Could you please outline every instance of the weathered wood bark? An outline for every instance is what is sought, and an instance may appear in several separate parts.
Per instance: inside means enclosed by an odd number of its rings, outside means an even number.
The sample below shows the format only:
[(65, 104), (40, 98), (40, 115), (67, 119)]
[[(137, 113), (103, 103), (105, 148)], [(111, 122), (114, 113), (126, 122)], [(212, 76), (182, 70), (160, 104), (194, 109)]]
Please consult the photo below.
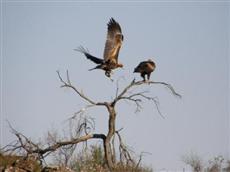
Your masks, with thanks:
[(106, 137), (105, 140), (104, 146), (105, 150), (105, 157), (106, 163), (110, 169), (114, 168), (113, 157), (114, 155), (112, 153), (111, 142), (112, 138), (115, 133), (115, 126), (116, 116), (116, 112), (114, 106), (110, 104), (107, 104), (106, 106), (108, 110), (109, 114), (108, 128), (108, 132)]

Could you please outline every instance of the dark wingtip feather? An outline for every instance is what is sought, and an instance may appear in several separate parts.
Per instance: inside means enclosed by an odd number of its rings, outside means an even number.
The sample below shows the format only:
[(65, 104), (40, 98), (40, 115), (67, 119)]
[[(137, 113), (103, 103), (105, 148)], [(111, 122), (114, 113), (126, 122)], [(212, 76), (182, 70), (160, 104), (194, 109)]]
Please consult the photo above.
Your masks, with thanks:
[(109, 21), (108, 25), (113, 23), (117, 23), (115, 19), (112, 17), (111, 17)]
[(108, 27), (113, 25), (116, 24), (117, 24), (117, 23), (114, 18), (111, 17), (108, 23), (107, 22)]
[(83, 46), (79, 46), (78, 48), (74, 49), (74, 50), (84, 54), (89, 54), (89, 50), (84, 48)]
[(90, 54), (89, 50), (84, 48), (83, 46), (79, 46), (76, 50), (75, 48), (74, 50), (84, 54), (86, 57), (88, 59), (92, 61), (97, 64), (101, 64), (105, 61), (104, 60), (96, 57)]
[(121, 28), (118, 22), (117, 22), (112, 16), (107, 24), (108, 28), (108, 30), (118, 29), (121, 33)]

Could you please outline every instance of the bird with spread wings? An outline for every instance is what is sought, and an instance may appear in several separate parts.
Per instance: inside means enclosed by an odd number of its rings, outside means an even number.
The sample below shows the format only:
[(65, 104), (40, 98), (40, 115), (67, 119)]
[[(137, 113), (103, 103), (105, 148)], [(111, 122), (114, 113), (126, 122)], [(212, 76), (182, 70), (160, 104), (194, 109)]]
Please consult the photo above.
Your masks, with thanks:
[(120, 67), (122, 68), (123, 66), (123, 64), (118, 63), (118, 57), (119, 53), (123, 40), (123, 36), (121, 28), (118, 22), (117, 22), (112, 18), (111, 18), (108, 23), (107, 26), (107, 37), (104, 50), (104, 59), (96, 57), (90, 54), (89, 51), (81, 46), (77, 49), (74, 50), (81, 52), (86, 56), (86, 58), (92, 61), (97, 64), (97, 66), (91, 69), (90, 70), (90, 71), (96, 69), (101, 69), (105, 71), (105, 75), (110, 78), (112, 70), (113, 70)]

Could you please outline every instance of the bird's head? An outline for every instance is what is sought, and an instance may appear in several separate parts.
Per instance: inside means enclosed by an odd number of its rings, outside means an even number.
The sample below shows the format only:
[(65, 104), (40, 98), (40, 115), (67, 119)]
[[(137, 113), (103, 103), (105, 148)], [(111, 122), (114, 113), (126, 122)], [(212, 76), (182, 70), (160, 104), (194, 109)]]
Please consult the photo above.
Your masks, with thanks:
[(153, 60), (152, 59), (148, 59), (148, 62), (153, 62)]
[(148, 59), (148, 61), (151, 65), (152, 64), (153, 67), (154, 65), (154, 70), (156, 68), (156, 64), (155, 63), (152, 59)]

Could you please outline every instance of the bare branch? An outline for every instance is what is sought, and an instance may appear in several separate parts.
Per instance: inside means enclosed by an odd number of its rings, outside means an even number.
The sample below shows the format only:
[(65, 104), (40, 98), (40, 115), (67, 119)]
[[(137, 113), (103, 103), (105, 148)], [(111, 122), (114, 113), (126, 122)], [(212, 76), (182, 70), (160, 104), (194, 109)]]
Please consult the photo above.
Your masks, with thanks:
[(123, 162), (123, 158), (125, 158), (126, 164), (129, 164), (131, 162), (134, 166), (135, 162), (130, 153), (126, 145), (123, 143), (122, 138), (119, 132), (121, 130), (123, 129), (121, 129), (117, 131), (116, 132), (116, 133), (118, 137), (120, 145), (119, 143), (120, 156), (120, 160), (122, 164)]
[(152, 84), (159, 84), (164, 85), (170, 90), (172, 94), (179, 98), (183, 98), (182, 97), (179, 93), (176, 92), (172, 85), (169, 84), (165, 82), (160, 82), (150, 81), (147, 83)]
[(68, 145), (72, 145), (77, 144), (81, 142), (87, 141), (87, 140), (95, 138), (98, 139), (102, 139), (104, 140), (106, 136), (103, 134), (89, 134), (78, 138), (67, 141), (58, 142), (53, 145), (50, 146), (44, 149), (39, 149), (33, 150), (33, 153), (37, 153), (42, 155), (48, 153), (48, 152), (52, 152), (56, 150), (61, 147)]
[[(106, 136), (103, 134), (89, 134), (82, 136), (78, 138), (72, 139), (68, 141), (64, 141), (56, 142), (50, 146), (47, 147), (43, 149), (41, 148), (37, 145), (33, 143), (31, 146), (31, 144), (32, 142), (26, 137), (21, 134), (17, 132), (15, 134), (19, 141), (17, 144), (19, 146), (14, 145), (13, 147), (14, 148), (10, 150), (13, 151), (16, 149), (22, 148), (23, 149), (28, 153), (26, 154), (31, 154), (36, 153), (40, 155), (41, 156), (45, 156), (45, 154), (50, 154), (48, 153), (56, 151), (59, 148), (65, 146), (74, 145), (79, 143), (82, 142), (86, 141), (90, 139), (100, 139), (104, 140)], [(32, 145), (36, 145), (34, 146), (32, 146)], [(6, 146), (5, 149), (7, 148)]]
[(114, 97), (117, 97), (119, 92), (119, 83), (121, 79), (124, 80), (126, 79), (124, 78), (126, 77), (122, 76), (121, 77), (120, 76), (116, 82), (116, 96)]
[[(39, 160), (43, 159), (46, 156), (60, 148), (62, 148), (65, 152), (67, 149), (70, 150), (70, 155), (76, 147), (72, 147), (75, 146), (79, 143), (84, 142), (90, 139), (102, 139), (104, 143), (104, 141), (106, 137), (104, 134), (89, 134), (87, 130), (88, 129), (94, 127), (94, 125), (91, 120), (91, 119), (81, 117), (80, 121), (77, 125), (77, 130), (74, 138), (69, 139), (69, 140), (65, 138), (64, 141), (58, 141), (58, 140), (52, 133), (48, 133), (49, 139), (46, 147), (44, 148), (37, 143), (32, 142), (31, 140), (22, 134), (17, 131), (9, 124), (13, 134), (17, 137), (17, 141), (10, 144), (6, 146), (2, 149), (4, 152), (8, 152), (21, 151), (25, 152), (27, 157), (30, 154), (36, 154)], [(80, 136), (83, 131), (86, 135)]]
[(156, 97), (153, 97), (147, 96), (143, 94), (139, 94), (139, 96), (144, 98), (145, 99), (152, 101), (156, 107), (157, 110), (160, 116), (164, 119), (166, 118), (162, 115), (162, 114), (159, 108), (159, 103)]
[(181, 98), (181, 95), (176, 92), (173, 87), (169, 84), (164, 82), (146, 81), (137, 81), (136, 83), (135, 79), (133, 80), (132, 80), (130, 84), (121, 91), (119, 95), (118, 92), (119, 90), (118, 85), (117, 83), (117, 87), (116, 96), (115, 98), (111, 104), (114, 106), (120, 100), (125, 100), (133, 102), (136, 106), (136, 111), (134, 112), (139, 112), (142, 107), (141, 105), (142, 99), (144, 99), (152, 101), (156, 107), (157, 110), (160, 116), (164, 119), (166, 119), (165, 118), (160, 111), (159, 106), (158, 100), (154, 97), (147, 96), (146, 93), (148, 93), (148, 91), (139, 92), (135, 93), (132, 93), (130, 90), (135, 87), (146, 84), (150, 85), (151, 84), (160, 84), (165, 86), (170, 90), (172, 94), (180, 98)]
[[(160, 84), (166, 86), (172, 93), (174, 95), (180, 98), (181, 98), (181, 95), (175, 91), (173, 87), (169, 84), (165, 82), (161, 82), (149, 81), (145, 82), (147, 81), (137, 81), (136, 83), (135, 78), (128, 86), (123, 89), (123, 91), (121, 91), (121, 93), (116, 96), (113, 102), (114, 104), (118, 101), (123, 98), (126, 93), (132, 88), (138, 86), (146, 84)], [(131, 95), (131, 97), (136, 96), (144, 93), (137, 93), (133, 95)]]
[(79, 115), (84, 113), (89, 109), (96, 106), (97, 105), (91, 104), (89, 105), (88, 105), (82, 108), (78, 111), (76, 112), (69, 118), (66, 120), (73, 120), (74, 119)]
[(76, 92), (79, 96), (89, 103), (93, 105), (104, 105), (105, 107), (105, 103), (97, 103), (86, 96), (84, 95), (82, 91), (80, 92), (76, 87), (72, 85), (69, 77), (68, 70), (67, 71), (67, 81), (64, 81), (60, 74), (60, 73), (58, 70), (57, 72), (59, 79), (63, 85), (61, 85), (61, 87), (65, 87), (70, 88)]
[(147, 152), (141, 152), (141, 154), (140, 154), (138, 162), (137, 161), (135, 169), (139, 169), (137, 168), (139, 167), (141, 162), (144, 155), (145, 154), (150, 154), (151, 156), (151, 153)]
[(125, 87), (123, 91), (115, 98), (114, 102), (115, 104), (117, 100), (118, 101), (129, 89), (135, 85), (135, 79), (126, 87)]

